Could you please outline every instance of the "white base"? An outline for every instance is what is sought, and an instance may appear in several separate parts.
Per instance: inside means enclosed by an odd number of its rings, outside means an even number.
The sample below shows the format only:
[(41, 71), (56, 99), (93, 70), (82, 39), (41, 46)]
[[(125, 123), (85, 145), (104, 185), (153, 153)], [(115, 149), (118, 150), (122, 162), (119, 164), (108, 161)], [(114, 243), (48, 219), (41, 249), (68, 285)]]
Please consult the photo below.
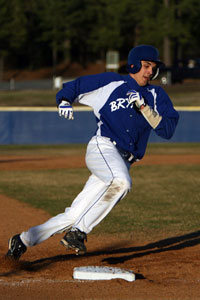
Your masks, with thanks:
[(135, 280), (135, 275), (132, 271), (118, 268), (110, 267), (90, 266), (86, 266), (84, 267), (78, 267), (74, 268), (73, 277), (74, 279), (89, 280), (104, 280), (117, 279), (117, 278), (126, 280), (131, 282)]

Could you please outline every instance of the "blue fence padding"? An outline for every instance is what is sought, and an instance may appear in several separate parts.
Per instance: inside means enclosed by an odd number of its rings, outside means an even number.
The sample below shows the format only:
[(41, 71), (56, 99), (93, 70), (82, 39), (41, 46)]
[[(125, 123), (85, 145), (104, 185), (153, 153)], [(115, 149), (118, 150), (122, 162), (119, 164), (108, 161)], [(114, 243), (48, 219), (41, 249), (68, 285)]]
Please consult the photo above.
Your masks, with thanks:
[(77, 143), (87, 143), (94, 133), (96, 128), (95, 123), (95, 119), (94, 115), (90, 112), (74, 112), (74, 120), (70, 121), (63, 118), (60, 118), (57, 112), (41, 111), (43, 112), (23, 111), (12, 111), (10, 112), (0, 112), (0, 144), (54, 144)]
[[(75, 117), (73, 121), (69, 121), (63, 118), (60, 118), (57, 111), (0, 111), (0, 144), (56, 144), (79, 143), (87, 143), (95, 132), (96, 128), (96, 123), (94, 115), (92, 111), (74, 111), (74, 117)], [(159, 137), (152, 131), (149, 142), (200, 142), (200, 111), (179, 111), (180, 119), (175, 134), (171, 140), (165, 140)]]

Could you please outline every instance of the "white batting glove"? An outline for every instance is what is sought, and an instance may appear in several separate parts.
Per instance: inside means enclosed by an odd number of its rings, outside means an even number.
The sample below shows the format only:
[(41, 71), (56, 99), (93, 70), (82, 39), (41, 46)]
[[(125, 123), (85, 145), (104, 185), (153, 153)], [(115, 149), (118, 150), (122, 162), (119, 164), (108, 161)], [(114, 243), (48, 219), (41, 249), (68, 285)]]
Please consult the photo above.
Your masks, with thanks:
[(72, 106), (69, 102), (62, 100), (63, 101), (59, 104), (58, 108), (59, 112), (59, 116), (62, 117), (63, 115), (66, 119), (70, 120), (73, 120), (74, 119)]
[(135, 103), (135, 105), (138, 106), (136, 107), (140, 109), (141, 106), (145, 105), (145, 102), (143, 98), (140, 93), (134, 90), (131, 91), (126, 94), (130, 97), (128, 98), (129, 104)]

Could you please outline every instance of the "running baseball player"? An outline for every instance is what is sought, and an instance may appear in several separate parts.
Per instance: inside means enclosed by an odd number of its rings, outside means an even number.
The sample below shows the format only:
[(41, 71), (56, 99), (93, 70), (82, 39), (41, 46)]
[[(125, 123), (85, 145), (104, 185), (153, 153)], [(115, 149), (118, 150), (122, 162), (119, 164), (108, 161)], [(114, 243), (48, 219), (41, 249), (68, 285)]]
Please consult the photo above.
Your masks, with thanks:
[(89, 142), (86, 153), (86, 164), (91, 174), (83, 189), (73, 201), (70, 207), (66, 208), (64, 212), (53, 217), (43, 224), (31, 228), (27, 231), (15, 235), (9, 239), (9, 249), (6, 255), (17, 260), (29, 247), (36, 245), (58, 233), (65, 233), (60, 243), (68, 249), (73, 249), (77, 255), (86, 253), (85, 243), (88, 233), (103, 220), (117, 203), (131, 190), (132, 182), (129, 172), (130, 166), (143, 158), (151, 130), (163, 138), (169, 139), (173, 136), (179, 117), (178, 112), (174, 109), (170, 99), (162, 87), (150, 84), (150, 81), (156, 78), (162, 63), (159, 59), (159, 54), (157, 49), (150, 45), (141, 45), (134, 48), (129, 52), (127, 65), (128, 75), (122, 75), (112, 72), (80, 77), (70, 82), (65, 83), (56, 96), (59, 115), (69, 120), (73, 120), (73, 103), (78, 102), (92, 107), (96, 118), (97, 125), (96, 132)]

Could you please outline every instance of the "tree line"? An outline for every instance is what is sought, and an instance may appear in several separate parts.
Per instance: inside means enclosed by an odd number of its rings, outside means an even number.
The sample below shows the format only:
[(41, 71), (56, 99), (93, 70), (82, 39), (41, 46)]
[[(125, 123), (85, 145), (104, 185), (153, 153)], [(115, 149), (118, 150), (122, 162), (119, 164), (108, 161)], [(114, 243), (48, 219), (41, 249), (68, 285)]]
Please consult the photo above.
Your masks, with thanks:
[(85, 67), (89, 62), (104, 61), (107, 50), (116, 50), (120, 52), (120, 60), (126, 60), (129, 49), (139, 44), (151, 44), (159, 49), (161, 56), (167, 66), (176, 64), (181, 60), (200, 57), (200, 0), (194, 0), (82, 0), (0, 0), (0, 72), (2, 78), (3, 68), (23, 68), (36, 69), (45, 66), (53, 66), (53, 73), (56, 74), (56, 65), (61, 62), (77, 62)]

